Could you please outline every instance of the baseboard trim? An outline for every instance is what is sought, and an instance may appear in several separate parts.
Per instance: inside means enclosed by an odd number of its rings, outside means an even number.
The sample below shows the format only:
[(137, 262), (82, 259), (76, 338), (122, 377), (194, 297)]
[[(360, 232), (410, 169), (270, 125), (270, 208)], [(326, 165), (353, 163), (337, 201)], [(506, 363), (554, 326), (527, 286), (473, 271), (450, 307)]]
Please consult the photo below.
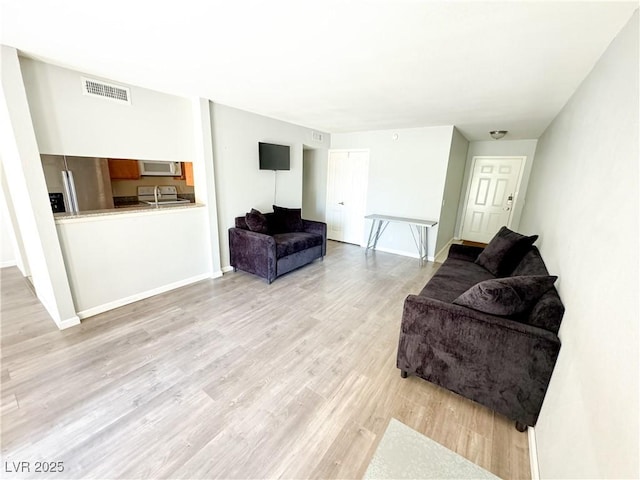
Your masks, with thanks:
[(527, 430), (528, 435), (529, 453), (530, 458), (531, 480), (540, 480), (539, 466), (538, 461), (537, 447), (535, 431), (533, 427), (529, 426)]
[(7, 260), (9, 261), (0, 262), (0, 268), (4, 268), (8, 267), (17, 266), (17, 262), (14, 260)]
[(233, 271), (234, 267), (230, 266), (225, 266), (224, 268), (223, 266), (221, 270), (222, 274), (227, 273)]
[(200, 281), (212, 278), (210, 273), (203, 274), (191, 277), (159, 287), (132, 295), (124, 298), (119, 299), (94, 307), (77, 312), (78, 319), (83, 319), (138, 301), (178, 288)]
[[(416, 252), (410, 252), (401, 250), (391, 249), (383, 247), (376, 247), (376, 251), (377, 251), (394, 254), (409, 257), (418, 259), (420, 255)], [(427, 256), (427, 260), (433, 262), (435, 257), (431, 256)]]
[(77, 315), (70, 318), (63, 320), (55, 322), (57, 326), (60, 330), (62, 330), (75, 326), (80, 325), (81, 321), (79, 315)]

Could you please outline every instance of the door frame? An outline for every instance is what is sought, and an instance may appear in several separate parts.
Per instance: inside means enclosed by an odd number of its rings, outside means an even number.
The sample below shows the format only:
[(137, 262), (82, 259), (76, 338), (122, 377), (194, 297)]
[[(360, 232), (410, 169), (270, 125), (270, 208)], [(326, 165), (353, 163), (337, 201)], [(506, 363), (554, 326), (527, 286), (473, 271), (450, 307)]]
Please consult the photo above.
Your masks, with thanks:
[(458, 232), (458, 238), (461, 239), (465, 221), (473, 177), (473, 173), (475, 169), (476, 160), (487, 159), (520, 159), (522, 162), (517, 181), (516, 190), (514, 193), (514, 199), (507, 224), (506, 226), (511, 230), (514, 218), (514, 213), (519, 206), (520, 202), (520, 193), (525, 170), (526, 168), (527, 156), (521, 155), (478, 155), (471, 158), (468, 171), (467, 184), (465, 188), (465, 193), (462, 205), (460, 220), (460, 226)]
[(366, 247), (365, 231), (364, 227), (366, 224), (363, 217), (366, 215), (367, 202), (368, 198), (368, 190), (370, 167), (370, 159), (371, 153), (370, 148), (330, 148), (327, 152), (327, 178), (325, 202), (325, 221), (328, 221), (328, 205), (330, 190), (329, 180), (330, 178), (328, 168), (330, 155), (334, 152), (341, 153), (362, 152), (367, 153), (366, 170), (366, 174), (364, 184), (364, 199), (362, 217), (363, 227), (359, 245), (362, 247)]

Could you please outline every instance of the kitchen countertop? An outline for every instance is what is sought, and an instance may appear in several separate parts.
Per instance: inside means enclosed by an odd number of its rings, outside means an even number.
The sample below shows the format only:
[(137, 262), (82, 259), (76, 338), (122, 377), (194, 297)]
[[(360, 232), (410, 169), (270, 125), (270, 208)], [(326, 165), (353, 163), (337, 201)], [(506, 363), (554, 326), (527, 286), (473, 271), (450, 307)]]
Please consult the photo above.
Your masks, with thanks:
[(122, 207), (118, 207), (111, 209), (94, 210), (76, 213), (63, 212), (54, 214), (54, 218), (56, 222), (78, 219), (84, 219), (90, 217), (102, 217), (116, 215), (142, 213), (148, 213), (172, 210), (196, 208), (205, 206), (204, 204), (198, 203), (179, 203), (181, 204), (153, 205), (146, 205), (140, 204), (132, 206)]

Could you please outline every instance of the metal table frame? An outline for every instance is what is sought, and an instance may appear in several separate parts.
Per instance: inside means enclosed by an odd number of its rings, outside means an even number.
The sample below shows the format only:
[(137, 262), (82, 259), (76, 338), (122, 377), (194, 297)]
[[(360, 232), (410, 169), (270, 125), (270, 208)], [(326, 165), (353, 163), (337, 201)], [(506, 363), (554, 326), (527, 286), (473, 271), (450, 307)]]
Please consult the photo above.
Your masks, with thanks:
[(365, 219), (370, 219), (372, 222), (366, 249), (365, 253), (375, 250), (379, 239), (386, 229), (390, 222), (408, 224), (418, 251), (420, 264), (422, 266), (428, 259), (428, 229), (437, 224), (437, 222), (428, 220), (375, 214), (365, 216)]

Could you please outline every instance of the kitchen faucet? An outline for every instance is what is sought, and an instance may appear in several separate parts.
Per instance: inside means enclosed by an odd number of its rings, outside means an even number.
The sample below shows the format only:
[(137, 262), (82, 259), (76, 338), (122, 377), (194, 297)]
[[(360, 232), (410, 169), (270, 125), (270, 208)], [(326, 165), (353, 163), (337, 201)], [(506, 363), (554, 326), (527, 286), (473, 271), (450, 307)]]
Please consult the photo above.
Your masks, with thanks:
[(157, 206), (159, 199), (162, 195), (160, 191), (160, 187), (157, 185), (155, 185), (154, 188), (154, 199)]

